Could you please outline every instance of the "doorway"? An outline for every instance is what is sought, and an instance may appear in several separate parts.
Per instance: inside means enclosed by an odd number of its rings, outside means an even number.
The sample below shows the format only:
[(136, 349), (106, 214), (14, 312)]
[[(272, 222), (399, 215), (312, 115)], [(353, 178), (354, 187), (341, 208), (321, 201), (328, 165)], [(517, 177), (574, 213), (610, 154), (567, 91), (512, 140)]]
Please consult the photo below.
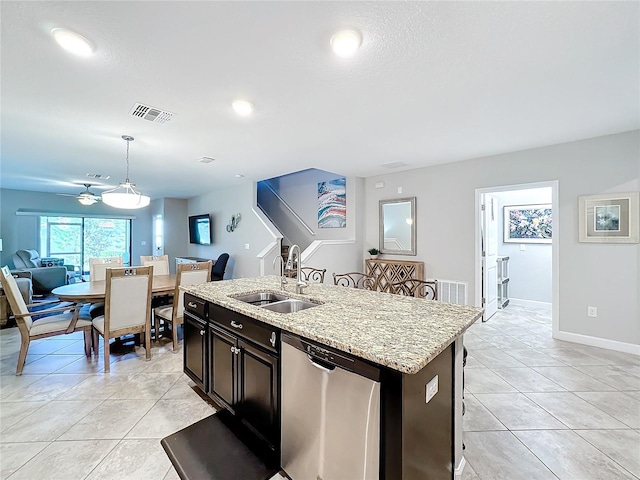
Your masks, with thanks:
[[(475, 304), (484, 306), (485, 310), (483, 321), (487, 321), (500, 308), (508, 309), (509, 301), (521, 305), (551, 307), (553, 336), (558, 330), (558, 244), (559, 228), (557, 201), (558, 181), (550, 181), (513, 185), (507, 185), (476, 189), (476, 273)], [(513, 228), (513, 212), (526, 211), (530, 208), (541, 209), (551, 209), (553, 230), (550, 240), (534, 240), (509, 233), (509, 227)]]

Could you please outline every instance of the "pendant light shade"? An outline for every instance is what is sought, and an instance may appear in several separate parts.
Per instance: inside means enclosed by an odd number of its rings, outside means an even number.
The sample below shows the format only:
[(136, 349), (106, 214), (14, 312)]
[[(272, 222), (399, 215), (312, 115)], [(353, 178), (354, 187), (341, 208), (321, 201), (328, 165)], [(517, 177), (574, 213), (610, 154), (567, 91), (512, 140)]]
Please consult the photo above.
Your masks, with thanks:
[(127, 165), (126, 180), (116, 188), (102, 193), (102, 201), (106, 204), (116, 208), (127, 209), (133, 209), (142, 208), (148, 206), (150, 202), (150, 197), (140, 194), (135, 188), (135, 184), (131, 183), (129, 179), (129, 143), (134, 140), (133, 136), (123, 135), (122, 138), (127, 142), (126, 161)]

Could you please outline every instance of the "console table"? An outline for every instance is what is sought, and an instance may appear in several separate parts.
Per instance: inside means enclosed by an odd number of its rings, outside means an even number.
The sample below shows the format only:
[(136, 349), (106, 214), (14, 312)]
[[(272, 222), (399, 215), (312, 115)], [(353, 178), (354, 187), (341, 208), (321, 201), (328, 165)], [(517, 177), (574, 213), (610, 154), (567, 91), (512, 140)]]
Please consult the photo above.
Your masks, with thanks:
[(391, 292), (391, 284), (410, 278), (424, 280), (424, 263), (415, 261), (405, 261), (381, 259), (365, 259), (365, 272), (374, 278), (374, 290), (385, 292)]

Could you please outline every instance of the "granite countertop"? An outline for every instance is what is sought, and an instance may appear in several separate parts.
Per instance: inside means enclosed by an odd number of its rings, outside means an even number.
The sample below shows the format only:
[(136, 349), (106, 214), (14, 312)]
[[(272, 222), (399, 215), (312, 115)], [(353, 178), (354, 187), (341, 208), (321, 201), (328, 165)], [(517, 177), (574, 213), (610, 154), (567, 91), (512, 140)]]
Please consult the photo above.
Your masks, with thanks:
[(313, 301), (321, 305), (293, 313), (277, 313), (234, 299), (234, 295), (262, 291), (281, 293), (279, 276), (260, 277), (220, 281), (180, 288), (200, 298), (282, 329), (401, 372), (409, 374), (417, 373), (447, 347), (482, 315), (482, 309), (476, 307), (457, 305), (386, 293), (320, 284), (312, 284), (305, 288), (305, 294), (295, 294), (294, 280), (285, 287), (287, 296)]

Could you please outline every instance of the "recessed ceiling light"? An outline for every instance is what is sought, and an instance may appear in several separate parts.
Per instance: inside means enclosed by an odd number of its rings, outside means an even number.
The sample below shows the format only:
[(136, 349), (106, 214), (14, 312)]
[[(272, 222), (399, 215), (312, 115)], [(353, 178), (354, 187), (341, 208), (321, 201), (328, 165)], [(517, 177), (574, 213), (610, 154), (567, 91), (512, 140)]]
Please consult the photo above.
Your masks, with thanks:
[(244, 178), (245, 176), (241, 174), (235, 174), (235, 178)]
[(232, 102), (232, 107), (237, 114), (243, 116), (250, 115), (253, 111), (254, 106), (251, 102), (244, 100), (236, 100)]
[(361, 45), (362, 39), (361, 33), (354, 29), (350, 29), (344, 30), (338, 32), (333, 35), (330, 42), (335, 54), (341, 57), (348, 57), (353, 55)]
[(51, 33), (58, 44), (64, 49), (75, 55), (85, 57), (91, 56), (94, 52), (94, 48), (90, 41), (81, 35), (69, 30), (62, 28), (52, 28)]
[(212, 162), (216, 160), (215, 159), (211, 157), (209, 157), (203, 156), (202, 158), (201, 156), (199, 160), (197, 160), (201, 163), (203, 163), (207, 164)]

